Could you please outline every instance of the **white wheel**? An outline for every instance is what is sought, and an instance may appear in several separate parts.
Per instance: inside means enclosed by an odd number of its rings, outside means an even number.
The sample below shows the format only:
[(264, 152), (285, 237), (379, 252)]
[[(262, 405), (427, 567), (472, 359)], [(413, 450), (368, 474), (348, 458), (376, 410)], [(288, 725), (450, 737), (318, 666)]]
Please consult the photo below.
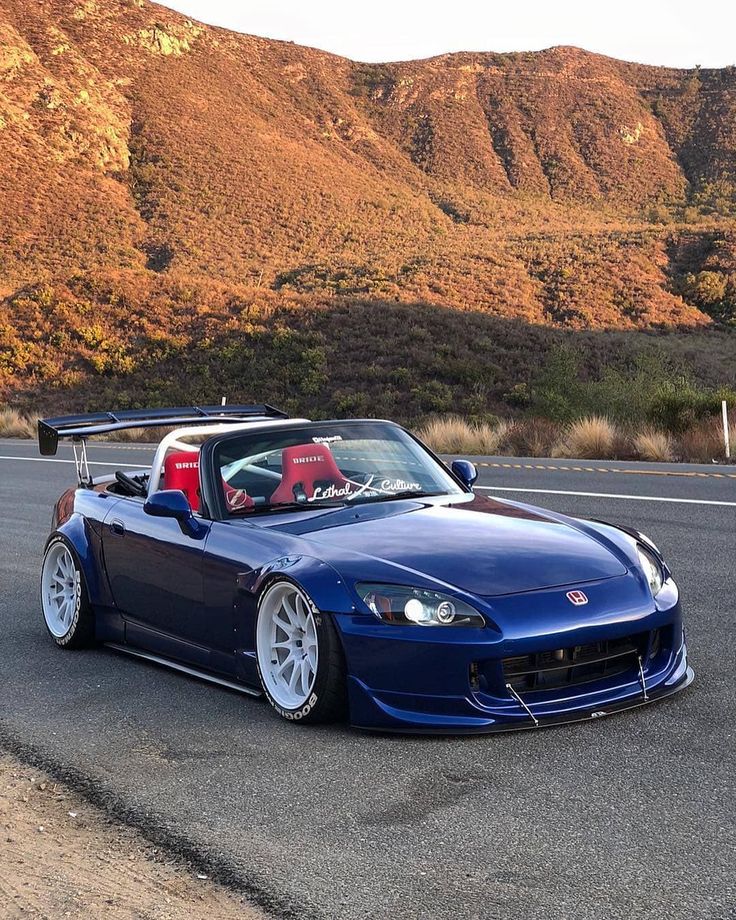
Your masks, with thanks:
[(62, 537), (56, 536), (48, 544), (44, 557), (41, 575), (41, 602), (43, 615), (47, 628), (57, 645), (66, 648), (79, 648), (92, 644), (94, 637), (94, 617), (88, 601), (81, 571), (75, 555)]
[(281, 581), (269, 587), (261, 599), (256, 634), (256, 645), (259, 669), (264, 688), (277, 707), (286, 710), (301, 710), (308, 702), (314, 688), (319, 660), (317, 629), (314, 607), (306, 596), (291, 582)]
[(67, 634), (72, 626), (80, 604), (81, 586), (80, 574), (69, 550), (63, 542), (57, 542), (51, 546), (44, 560), (42, 575), (42, 604), (44, 616), (48, 629), (55, 638), (61, 638)]

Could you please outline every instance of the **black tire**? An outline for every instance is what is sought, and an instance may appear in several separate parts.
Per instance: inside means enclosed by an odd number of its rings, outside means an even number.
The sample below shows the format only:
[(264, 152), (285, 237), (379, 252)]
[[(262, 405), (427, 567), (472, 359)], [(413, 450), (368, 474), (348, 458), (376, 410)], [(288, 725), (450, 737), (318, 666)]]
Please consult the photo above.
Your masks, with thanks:
[[(41, 606), (46, 629), (58, 648), (74, 650), (91, 647), (95, 642), (95, 628), (94, 613), (90, 605), (83, 572), (75, 550), (67, 540), (60, 535), (56, 535), (48, 542), (44, 555), (41, 574)], [(70, 614), (63, 624), (58, 619), (54, 620), (50, 611), (50, 600), (45, 596), (47, 581), (51, 576), (46, 570), (55, 565), (55, 561), (59, 556), (70, 562), (73, 570), (75, 587), (70, 607)]]
[(288, 579), (280, 578), (269, 582), (263, 589), (259, 598), (256, 628), (256, 645), (258, 646), (259, 624), (264, 611), (263, 600), (271, 589), (278, 585), (289, 584), (299, 592), (307, 603), (314, 619), (318, 646), (317, 668), (312, 689), (304, 703), (293, 707), (286, 706), (274, 698), (263, 675), (258, 647), (256, 657), (259, 677), (265, 697), (278, 714), (287, 721), (305, 724), (327, 723), (345, 720), (347, 713), (347, 682), (345, 658), (337, 629), (330, 616), (319, 611), (303, 587)]

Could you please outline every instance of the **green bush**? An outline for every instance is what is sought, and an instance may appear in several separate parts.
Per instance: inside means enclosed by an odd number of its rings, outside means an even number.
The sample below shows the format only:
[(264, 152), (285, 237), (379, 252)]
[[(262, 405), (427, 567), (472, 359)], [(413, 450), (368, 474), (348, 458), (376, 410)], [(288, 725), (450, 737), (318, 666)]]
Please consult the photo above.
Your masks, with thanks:
[(702, 389), (695, 387), (687, 379), (677, 383), (669, 384), (662, 387), (653, 395), (648, 414), (649, 419), (669, 431), (680, 432), (691, 426), (710, 413), (714, 401), (712, 395)]
[(629, 368), (608, 368), (596, 379), (583, 378), (580, 353), (566, 346), (560, 346), (552, 349), (545, 367), (531, 387), (528, 397), (528, 413), (558, 422), (568, 422), (588, 415), (599, 414), (618, 421), (636, 424), (649, 422), (676, 434), (719, 411), (724, 398), (731, 405), (736, 405), (736, 391), (732, 389), (705, 387), (693, 381), (685, 369), (657, 350), (639, 353)]

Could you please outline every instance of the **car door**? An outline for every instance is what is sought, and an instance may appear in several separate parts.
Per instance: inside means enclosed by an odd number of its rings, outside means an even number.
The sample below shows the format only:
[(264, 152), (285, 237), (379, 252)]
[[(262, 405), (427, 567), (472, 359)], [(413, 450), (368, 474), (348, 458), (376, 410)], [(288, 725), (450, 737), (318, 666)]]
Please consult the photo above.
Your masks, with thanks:
[(201, 623), (204, 611), (202, 572), (203, 550), (210, 525), (208, 521), (198, 517), (201, 528), (197, 538), (184, 534), (177, 520), (152, 516), (145, 512), (142, 499), (129, 498), (117, 502), (105, 518), (102, 539), (105, 562), (114, 601), (126, 620), (126, 641), (174, 657), (206, 664), (207, 654), (196, 648), (202, 635)]

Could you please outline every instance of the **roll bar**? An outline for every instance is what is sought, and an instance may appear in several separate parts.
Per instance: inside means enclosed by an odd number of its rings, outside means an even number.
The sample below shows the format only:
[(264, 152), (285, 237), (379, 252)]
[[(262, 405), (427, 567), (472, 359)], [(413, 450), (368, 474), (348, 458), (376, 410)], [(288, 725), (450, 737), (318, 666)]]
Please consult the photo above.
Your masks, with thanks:
[[(165, 435), (158, 445), (152, 461), (147, 491), (150, 496), (160, 488), (162, 473), (167, 452), (172, 449), (194, 453), (198, 453), (200, 449), (200, 444), (190, 444), (180, 439), (187, 437), (192, 437), (205, 435), (210, 436), (239, 431), (250, 431), (266, 427), (273, 424), (273, 419), (254, 419), (248, 422), (236, 422), (218, 425), (196, 426), (173, 430)], [(308, 419), (290, 418), (287, 422), (288, 426), (308, 424)]]

